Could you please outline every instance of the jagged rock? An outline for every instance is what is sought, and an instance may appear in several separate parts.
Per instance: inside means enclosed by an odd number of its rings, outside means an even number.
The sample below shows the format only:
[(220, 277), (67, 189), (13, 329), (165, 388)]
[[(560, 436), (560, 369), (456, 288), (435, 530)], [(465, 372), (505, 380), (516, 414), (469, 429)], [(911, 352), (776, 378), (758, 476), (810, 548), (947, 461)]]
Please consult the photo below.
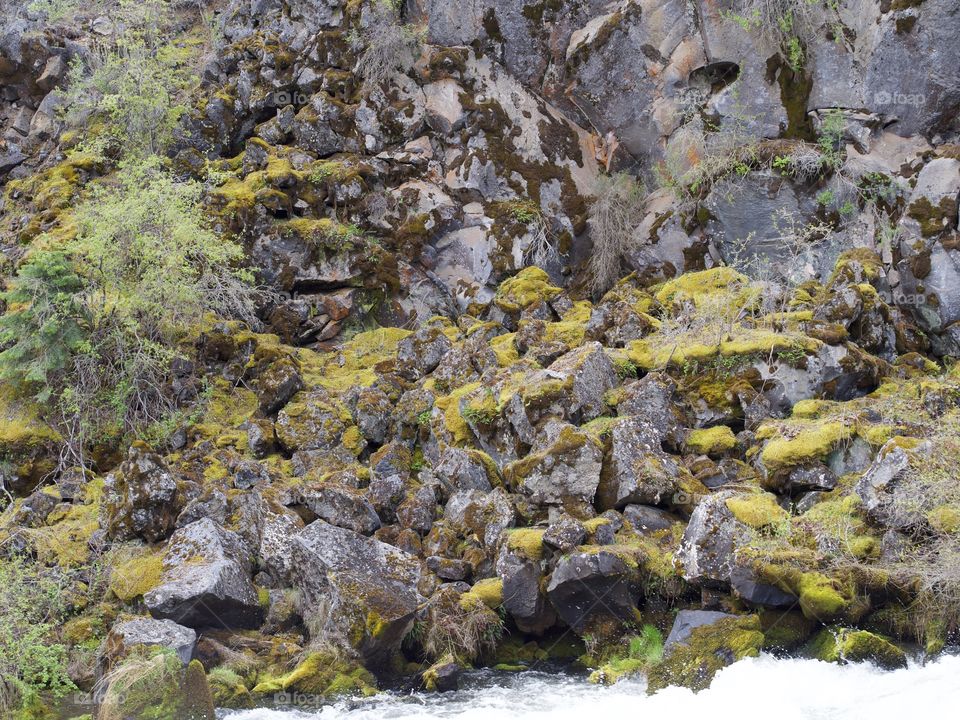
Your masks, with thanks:
[(619, 384), (617, 371), (599, 343), (593, 341), (573, 350), (552, 363), (546, 371), (549, 377), (569, 386), (569, 393), (564, 399), (566, 417), (585, 422), (593, 419), (603, 414), (605, 407), (605, 394)]
[(282, 446), (289, 451), (298, 453), (301, 459), (308, 467), (316, 460), (326, 464), (332, 456), (346, 463), (351, 462), (365, 445), (364, 441), (353, 421), (348, 409), (340, 402), (332, 398), (323, 389), (299, 392), (279, 413), (275, 425), (276, 435)]
[(673, 496), (677, 490), (681, 468), (677, 462), (661, 449), (660, 433), (650, 425), (636, 418), (627, 417), (616, 421), (612, 426), (610, 436), (610, 454), (604, 465), (604, 469), (598, 492), (599, 505), (604, 508), (621, 508), (630, 504), (641, 504), (656, 505), (674, 502)]
[(372, 505), (363, 492), (347, 486), (329, 483), (324, 485), (304, 488), (302, 492), (302, 503), (319, 518), (328, 523), (365, 535), (371, 534), (381, 527), (381, 521)]
[[(542, 634), (556, 622), (556, 614), (542, 591), (542, 570), (537, 552), (516, 543), (511, 543), (509, 532), (497, 556), (496, 571), (503, 584), (503, 608), (508, 612), (522, 632), (538, 635)], [(522, 530), (517, 532), (530, 532)]]
[(293, 539), (294, 583), (303, 595), (305, 615), (314, 617), (314, 625), (325, 639), (338, 640), (358, 652), (367, 666), (375, 666), (389, 659), (411, 627), (420, 601), (417, 589), (421, 569), (416, 558), (394, 547), (318, 520), (307, 527)]
[(437, 506), (436, 493), (433, 485), (425, 484), (420, 487), (399, 506), (396, 511), (398, 522), (402, 527), (411, 529), (424, 535), (429, 532), (434, 522)]
[(652, 372), (640, 379), (624, 385), (622, 389), (623, 396), (617, 406), (618, 415), (635, 417), (644, 422), (644, 427), (655, 431), (660, 442), (676, 435), (679, 429), (685, 425), (676, 393), (676, 383), (666, 374)]
[(839, 477), (827, 466), (822, 463), (794, 468), (789, 474), (787, 479), (788, 487), (791, 492), (817, 490), (832, 491), (837, 485)]
[(587, 503), (592, 502), (600, 482), (601, 462), (604, 454), (600, 443), (588, 434), (568, 424), (562, 423), (551, 423), (544, 429), (539, 448), (535, 447), (527, 457), (507, 466), (504, 471), (505, 476), (511, 484), (537, 504), (560, 504), (569, 500)]
[(891, 440), (878, 452), (873, 463), (856, 483), (855, 491), (862, 501), (864, 511), (870, 519), (885, 527), (901, 531), (915, 529), (926, 524), (922, 510), (922, 498), (917, 498), (917, 502), (897, 502), (896, 492), (901, 481), (909, 472), (911, 465), (911, 453), (922, 455), (930, 450), (929, 442), (921, 444), (918, 448), (910, 451), (898, 446), (895, 440)]
[(587, 535), (587, 531), (581, 522), (569, 516), (564, 516), (558, 521), (550, 525), (544, 533), (543, 542), (563, 553), (569, 552), (583, 543)]
[(417, 379), (433, 371), (452, 347), (450, 339), (444, 334), (442, 325), (437, 324), (423, 326), (415, 333), (400, 341), (397, 350), (397, 363), (399, 374), (410, 379)]
[(151, 543), (165, 539), (173, 530), (184, 501), (176, 479), (159, 455), (134, 446), (129, 450), (127, 459), (116, 472), (107, 478), (107, 530), (110, 537), (119, 540), (127, 540), (139, 537)]
[(482, 492), (489, 492), (492, 488), (489, 470), (489, 464), (484, 462), (480, 453), (474, 450), (468, 450), (452, 447), (448, 447), (441, 451), (440, 460), (434, 470), (444, 489), (448, 495), (465, 490), (478, 490)]
[(960, 294), (956, 291), (960, 280), (960, 256), (953, 241), (942, 236), (957, 229), (960, 200), (960, 161), (948, 158), (938, 158), (925, 165), (919, 175), (900, 225), (901, 236), (900, 249), (903, 258), (898, 265), (902, 280), (902, 296), (924, 298), (923, 302), (911, 302), (909, 309), (923, 328), (938, 333), (960, 319)]
[(625, 623), (634, 618), (641, 593), (638, 573), (636, 567), (605, 545), (590, 552), (577, 552), (561, 557), (552, 574), (547, 589), (549, 600), (561, 619), (577, 632), (585, 632), (598, 617), (612, 617)]
[(187, 503), (183, 510), (177, 518), (175, 528), (182, 528), (204, 518), (208, 518), (220, 525), (225, 524), (228, 510), (228, 503), (226, 495), (215, 487)]
[(714, 624), (723, 619), (737, 617), (729, 613), (704, 610), (681, 610), (676, 617), (667, 638), (664, 642), (664, 652), (669, 651), (675, 644), (685, 644), (695, 628)]
[(189, 627), (257, 627), (261, 621), (262, 613), (257, 593), (249, 577), (249, 550), (236, 534), (220, 527), (210, 519), (201, 519), (179, 530), (170, 538), (163, 562), (163, 572), (159, 586), (144, 594), (144, 603), (155, 618), (169, 619)]
[(391, 522), (396, 518), (396, 511), (404, 500), (407, 487), (407, 482), (401, 475), (393, 474), (384, 476), (377, 475), (371, 480), (366, 492), (367, 498), (382, 521)]
[(372, 443), (381, 444), (387, 439), (393, 408), (389, 398), (381, 388), (362, 388), (358, 394), (354, 415), (358, 427), (362, 435)]
[(169, 620), (158, 620), (150, 618), (138, 618), (116, 624), (111, 629), (106, 641), (106, 654), (112, 665), (128, 654), (130, 650), (138, 646), (156, 646), (173, 650), (185, 667), (192, 659), (198, 636), (194, 630)]
[(504, 530), (514, 525), (516, 521), (516, 511), (509, 495), (500, 487), (489, 493), (473, 490), (460, 491), (451, 496), (444, 510), (444, 518), (452, 524), (480, 538), (486, 548), (491, 549), (495, 548)]
[(670, 528), (675, 524), (682, 521), (679, 517), (660, 508), (643, 505), (627, 505), (623, 510), (623, 517), (640, 533), (653, 533)]
[(292, 397), (303, 388), (303, 381), (296, 363), (289, 359), (283, 359), (271, 364), (259, 378), (257, 389), (260, 411), (265, 415), (273, 415), (283, 408)]

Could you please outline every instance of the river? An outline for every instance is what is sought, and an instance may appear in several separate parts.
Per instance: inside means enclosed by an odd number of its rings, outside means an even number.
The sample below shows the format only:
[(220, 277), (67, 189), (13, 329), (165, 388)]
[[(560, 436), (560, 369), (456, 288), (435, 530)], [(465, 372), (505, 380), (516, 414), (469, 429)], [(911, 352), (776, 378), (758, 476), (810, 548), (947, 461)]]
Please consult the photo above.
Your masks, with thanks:
[(781, 659), (766, 655), (737, 663), (720, 672), (709, 689), (697, 694), (682, 688), (670, 688), (647, 697), (643, 680), (625, 681), (609, 688), (588, 684), (583, 676), (533, 671), (521, 674), (480, 671), (465, 676), (458, 692), (439, 694), (416, 693), (412, 694), (384, 693), (371, 698), (347, 700), (317, 708), (279, 708), (224, 712), (220, 717), (230, 720), (503, 720), (518, 718), (553, 720), (609, 720), (676, 719), (743, 720), (753, 718), (788, 720), (931, 720), (960, 716), (960, 655), (946, 655), (922, 665), (914, 663), (904, 670), (884, 671), (868, 664), (842, 666), (804, 659)]

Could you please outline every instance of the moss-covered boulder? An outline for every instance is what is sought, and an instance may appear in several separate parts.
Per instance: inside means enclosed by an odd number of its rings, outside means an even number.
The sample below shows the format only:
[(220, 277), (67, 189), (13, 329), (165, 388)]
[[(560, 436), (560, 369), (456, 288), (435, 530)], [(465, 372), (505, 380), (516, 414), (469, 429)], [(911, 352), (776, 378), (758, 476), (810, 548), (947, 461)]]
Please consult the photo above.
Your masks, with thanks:
[(393, 546), (316, 520), (293, 538), (293, 581), (302, 594), (305, 614), (314, 616), (312, 626), (319, 635), (358, 653), (364, 665), (374, 667), (388, 660), (412, 626), (421, 598), (417, 591), (421, 569), (416, 558)]
[(103, 720), (121, 720), (132, 717), (153, 720), (215, 720), (213, 699), (203, 666), (196, 659), (184, 667), (174, 652), (160, 651), (154, 654), (130, 656), (107, 676), (104, 692), (97, 716)]
[(817, 659), (829, 662), (843, 663), (850, 662), (871, 662), (885, 669), (905, 668), (907, 664), (907, 657), (903, 650), (886, 638), (868, 631), (843, 628), (825, 628), (813, 638), (809, 647), (810, 654)]
[(55, 469), (54, 448), (61, 438), (56, 431), (40, 419), (37, 408), (28, 402), (10, 397), (11, 393), (8, 387), (0, 395), (0, 458), (10, 470), (8, 476), (13, 492), (27, 494), (44, 477)]
[(107, 530), (110, 537), (117, 540), (130, 540), (138, 537), (151, 543), (166, 539), (173, 530), (176, 519), (185, 502), (178, 477), (173, 473), (161, 456), (140, 445), (134, 445), (129, 450), (127, 458), (115, 473), (108, 477), (106, 485), (106, 508)]
[(714, 676), (719, 670), (741, 659), (758, 655), (764, 641), (759, 617), (754, 615), (742, 616), (722, 616), (719, 612), (711, 622), (692, 628), (683, 640), (665, 646), (663, 661), (651, 669), (648, 675), (648, 692), (652, 693), (671, 685), (681, 685), (697, 691), (707, 688)]
[(377, 682), (373, 675), (357, 662), (349, 659), (347, 655), (332, 651), (323, 651), (310, 653), (290, 672), (282, 676), (264, 679), (252, 689), (253, 695), (269, 695), (285, 692), (310, 695), (320, 698), (330, 698), (342, 695), (356, 694), (366, 696), (377, 693)]

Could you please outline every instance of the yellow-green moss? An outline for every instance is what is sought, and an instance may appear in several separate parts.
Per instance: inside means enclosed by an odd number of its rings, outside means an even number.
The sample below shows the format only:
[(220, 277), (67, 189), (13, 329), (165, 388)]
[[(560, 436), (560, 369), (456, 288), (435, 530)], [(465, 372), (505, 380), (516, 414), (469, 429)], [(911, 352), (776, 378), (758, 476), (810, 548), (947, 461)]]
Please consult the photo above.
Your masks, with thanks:
[(128, 549), (117, 551), (111, 559), (108, 586), (115, 596), (122, 601), (129, 602), (143, 595), (159, 585), (163, 570), (163, 553), (146, 547), (137, 549)]
[(707, 270), (683, 274), (663, 284), (655, 293), (656, 300), (664, 305), (685, 300), (692, 300), (698, 307), (710, 298), (714, 298), (719, 294), (731, 294), (743, 300), (748, 297), (749, 279), (734, 269), (726, 266), (721, 266)]
[(775, 495), (763, 492), (746, 495), (741, 495), (728, 499), (725, 504), (737, 520), (755, 529), (774, 526), (786, 522), (789, 518), (789, 514), (777, 503)]
[(907, 666), (907, 659), (904, 652), (886, 638), (864, 630), (855, 630), (840, 628), (824, 628), (811, 642), (810, 653), (817, 659), (829, 662), (872, 662), (886, 669), (903, 668)]
[(519, 361), (519, 355), (514, 342), (517, 333), (510, 333), (495, 337), (490, 342), (490, 348), (495, 353), (499, 367), (508, 367)]
[(398, 328), (379, 328), (355, 335), (337, 351), (319, 353), (306, 349), (301, 349), (298, 354), (304, 380), (307, 386), (322, 386), (337, 394), (346, 392), (354, 387), (371, 387), (378, 378), (374, 367), (387, 359), (395, 359), (399, 342), (410, 335), (411, 331)]
[(543, 553), (543, 540), (544, 530), (532, 528), (520, 528), (507, 531), (507, 544), (509, 549), (531, 560), (541, 560)]
[(548, 301), (560, 294), (561, 290), (550, 284), (549, 277), (545, 271), (535, 266), (522, 269), (518, 274), (502, 283), (498, 289), (494, 300), (495, 304), (502, 310), (506, 312), (518, 312), (540, 301)]
[(736, 447), (736, 438), (729, 427), (721, 425), (709, 428), (691, 430), (686, 437), (685, 444), (687, 450), (692, 453), (712, 455), (722, 454), (731, 450)]
[(262, 695), (275, 693), (281, 690), (285, 691), (318, 695), (324, 697), (331, 697), (347, 694), (359, 694), (365, 696), (376, 694), (376, 679), (363, 667), (326, 653), (311, 653), (292, 671), (286, 675), (278, 678), (270, 678), (261, 682), (253, 689), (253, 693)]
[(651, 669), (648, 675), (648, 694), (672, 685), (680, 685), (699, 691), (708, 686), (716, 672), (735, 661), (758, 655), (764, 641), (759, 617), (752, 615), (740, 617), (723, 619), (711, 625), (694, 628), (686, 642), (670, 648), (662, 662)]
[(490, 578), (477, 581), (465, 595), (472, 595), (488, 607), (492, 609), (497, 609), (502, 605), (503, 599), (503, 581), (499, 578)]
[[(789, 437), (781, 436), (769, 440), (762, 450), (761, 459), (765, 467), (770, 471), (775, 471), (804, 464), (816, 460), (823, 459), (841, 443), (849, 438), (850, 432), (847, 426), (840, 422), (825, 422), (803, 427)], [(763, 439), (759, 432), (757, 438)]]

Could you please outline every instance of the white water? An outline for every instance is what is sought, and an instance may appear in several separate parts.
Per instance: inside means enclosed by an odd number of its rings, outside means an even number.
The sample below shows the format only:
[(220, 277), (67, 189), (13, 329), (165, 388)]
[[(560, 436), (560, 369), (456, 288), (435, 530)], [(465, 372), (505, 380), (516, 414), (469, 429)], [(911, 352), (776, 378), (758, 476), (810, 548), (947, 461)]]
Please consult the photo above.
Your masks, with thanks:
[(228, 720), (508, 720), (519, 718), (538, 720), (640, 720), (644, 718), (737, 720), (935, 720), (960, 717), (960, 656), (946, 656), (922, 666), (888, 672), (867, 664), (840, 666), (812, 660), (782, 659), (764, 656), (745, 660), (719, 672), (710, 688), (696, 695), (683, 688), (669, 688), (648, 698), (643, 681), (626, 681), (611, 687), (598, 687), (570, 675), (530, 672), (518, 675), (485, 673), (469, 679), (466, 688), (455, 693), (402, 695), (384, 694), (363, 700), (351, 700), (308, 711), (298, 710), (260, 709), (226, 713)]

